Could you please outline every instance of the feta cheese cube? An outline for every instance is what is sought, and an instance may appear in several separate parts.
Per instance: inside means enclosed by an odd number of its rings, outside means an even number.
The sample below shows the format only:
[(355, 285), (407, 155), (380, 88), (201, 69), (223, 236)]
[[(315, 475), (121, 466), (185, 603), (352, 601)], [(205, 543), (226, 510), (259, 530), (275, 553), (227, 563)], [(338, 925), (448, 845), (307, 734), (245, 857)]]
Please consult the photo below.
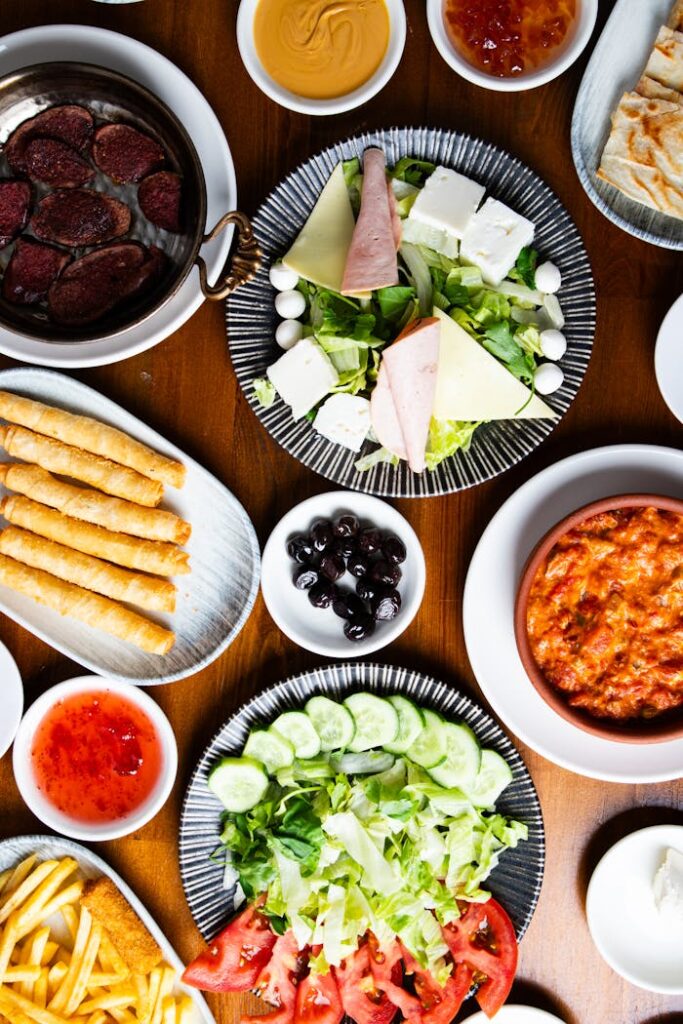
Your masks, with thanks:
[(463, 235), (460, 254), (463, 261), (478, 266), (486, 283), (497, 287), (511, 270), (522, 248), (531, 244), (534, 237), (534, 224), (497, 200), (488, 198), (479, 211), (472, 216)]
[(338, 374), (327, 356), (312, 338), (303, 338), (292, 348), (283, 354), (267, 371), (267, 376), (284, 402), (291, 407), (293, 418), (297, 421), (324, 398), (338, 382)]
[(339, 444), (355, 452), (359, 452), (370, 428), (370, 402), (365, 398), (344, 393), (332, 394), (321, 406), (313, 423), (316, 430), (334, 443)]
[(462, 238), (470, 219), (477, 209), (485, 193), (485, 188), (476, 182), (450, 169), (439, 166), (428, 178), (410, 210), (408, 220), (414, 220), (434, 228), (444, 230), (458, 239)]

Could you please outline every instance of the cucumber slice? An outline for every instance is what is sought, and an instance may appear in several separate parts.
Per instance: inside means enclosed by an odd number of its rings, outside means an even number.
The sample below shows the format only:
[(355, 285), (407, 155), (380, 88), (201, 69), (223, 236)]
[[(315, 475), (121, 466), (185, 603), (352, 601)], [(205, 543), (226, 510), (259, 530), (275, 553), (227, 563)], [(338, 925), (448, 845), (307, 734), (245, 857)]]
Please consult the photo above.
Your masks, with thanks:
[(321, 749), (321, 740), (311, 720), (303, 711), (292, 711), (281, 714), (270, 727), (270, 731), (273, 731), (293, 745), (296, 758), (301, 759), (308, 759), (317, 757)]
[(356, 693), (347, 698), (344, 703), (354, 720), (356, 729), (353, 739), (348, 745), (351, 752), (358, 753), (376, 747), (381, 747), (395, 740), (399, 730), (399, 721), (397, 712), (389, 701), (369, 693)]
[(408, 758), (421, 767), (430, 769), (444, 762), (446, 757), (446, 745), (443, 730), (445, 724), (441, 716), (430, 710), (423, 708), (422, 712), (425, 724), (423, 729), (406, 753)]
[(269, 730), (253, 730), (250, 734), (244, 748), (244, 756), (260, 761), (265, 767), (268, 773), (272, 774), (279, 769), (291, 765), (294, 759), (294, 747), (288, 740)]
[(513, 781), (513, 773), (505, 759), (495, 751), (485, 748), (481, 753), (481, 761), (479, 771), (472, 785), (464, 791), (476, 808), (492, 808), (503, 791)]
[(262, 763), (247, 757), (236, 758), (224, 757), (212, 770), (208, 778), (208, 787), (214, 793), (229, 812), (242, 813), (252, 809), (262, 800), (269, 785), (269, 779)]
[(440, 764), (428, 769), (431, 778), (438, 784), (448, 789), (457, 788), (464, 790), (472, 786), (479, 770), (481, 759), (481, 750), (474, 734), (466, 725), (444, 722), (441, 727), (445, 743), (445, 760)]
[(317, 696), (310, 699), (305, 706), (305, 713), (310, 719), (320, 739), (321, 751), (327, 751), (343, 749), (348, 747), (355, 733), (355, 725), (353, 717), (344, 706), (324, 696)]
[(399, 727), (398, 734), (394, 741), (383, 746), (389, 753), (401, 754), (406, 752), (418, 737), (424, 727), (425, 721), (422, 711), (408, 699), (399, 695), (392, 695), (388, 699), (396, 711), (399, 719)]
[(381, 751), (366, 751), (358, 753), (348, 753), (332, 755), (331, 761), (332, 767), (338, 772), (351, 775), (358, 774), (377, 774), (387, 771), (393, 767), (395, 759), (392, 754)]

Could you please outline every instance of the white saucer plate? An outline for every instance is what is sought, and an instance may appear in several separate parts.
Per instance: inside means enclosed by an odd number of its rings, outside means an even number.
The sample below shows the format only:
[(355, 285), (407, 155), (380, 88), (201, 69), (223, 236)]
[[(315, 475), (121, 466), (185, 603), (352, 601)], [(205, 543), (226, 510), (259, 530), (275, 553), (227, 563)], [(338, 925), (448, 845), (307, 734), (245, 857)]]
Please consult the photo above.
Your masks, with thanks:
[(669, 921), (657, 908), (653, 893), (653, 880), (669, 847), (683, 853), (683, 825), (660, 825), (646, 828), (630, 834), (619, 841), (605, 854), (593, 872), (586, 896), (586, 912), (591, 935), (601, 955), (613, 970), (637, 987), (664, 994), (683, 994), (683, 916)]
[[(204, 96), (182, 71), (157, 51), (125, 35), (90, 26), (54, 25), (27, 29), (0, 38), (0, 78), (20, 68), (46, 62), (79, 61), (110, 68), (124, 74), (145, 86), (171, 108), (191, 136), (203, 168), (207, 191), (207, 230), (213, 227), (224, 213), (236, 208), (236, 182), (232, 157), (220, 123)], [(111, 364), (151, 348), (180, 328), (204, 302), (197, 269), (193, 268), (177, 294), (150, 318), (108, 339), (72, 344), (50, 343), (24, 337), (0, 326), (0, 352), (24, 362), (62, 368), (80, 368)], [(214, 283), (226, 260), (232, 237), (231, 228), (200, 250), (207, 264), (209, 281)]]
[[(516, 1004), (518, 1005), (504, 1005), (495, 1016), (495, 1024), (563, 1024), (562, 1020), (553, 1014), (538, 1008)], [(488, 1024), (490, 1019), (482, 1011), (466, 1019), (465, 1024)]]
[[(341, 490), (323, 493), (306, 500), (290, 510), (279, 522), (270, 536), (263, 551), (261, 587), (265, 603), (274, 622), (292, 641), (305, 649), (328, 657), (345, 658), (365, 656), (388, 645), (405, 631), (417, 613), (424, 595), (426, 572), (424, 555), (416, 533), (405, 518), (389, 504), (372, 496)], [(375, 634), (362, 641), (348, 641), (343, 632), (344, 621), (330, 608), (320, 609), (312, 607), (306, 591), (297, 590), (291, 582), (296, 565), (287, 552), (287, 542), (294, 534), (307, 533), (316, 519), (325, 518), (334, 519), (343, 512), (357, 515), (363, 528), (372, 526), (393, 533), (403, 541), (407, 552), (406, 560), (400, 567), (403, 574), (397, 588), (401, 596), (402, 606), (395, 619), (377, 623)], [(338, 581), (342, 589), (355, 589), (356, 579), (348, 572)]]
[(683, 294), (671, 307), (663, 321), (658, 334), (655, 350), (655, 374), (662, 397), (672, 413), (683, 424)]
[(622, 445), (595, 449), (563, 459), (532, 478), (509, 498), (483, 532), (469, 567), (464, 594), (463, 610), (465, 642), (472, 668), (487, 700), (504, 723), (526, 744), (551, 761), (581, 775), (613, 782), (642, 783), (669, 780), (683, 776), (683, 739), (651, 744), (632, 744), (603, 739), (580, 730), (556, 714), (531, 685), (519, 657), (514, 634), (514, 604), (523, 566), (536, 543), (554, 524), (578, 507), (600, 498), (630, 492), (657, 493), (683, 497), (683, 450), (644, 445)]
[(23, 712), (24, 700), (23, 682), (14, 658), (4, 644), (0, 641), (0, 758), (4, 755), (12, 743), (19, 727)]

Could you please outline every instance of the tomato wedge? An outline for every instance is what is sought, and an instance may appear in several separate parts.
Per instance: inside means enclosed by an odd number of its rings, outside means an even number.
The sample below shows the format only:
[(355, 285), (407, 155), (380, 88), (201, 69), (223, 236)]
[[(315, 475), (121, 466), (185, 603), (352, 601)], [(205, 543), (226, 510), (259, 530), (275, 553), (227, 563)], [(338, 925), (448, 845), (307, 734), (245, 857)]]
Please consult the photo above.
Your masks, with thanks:
[(294, 1018), (296, 998), (296, 988), (305, 963), (305, 957), (299, 950), (292, 930), (278, 937), (274, 945), (271, 958), (259, 975), (255, 985), (255, 992), (273, 1006), (274, 1010), (269, 1014), (241, 1017), (241, 1024), (291, 1024)]
[(371, 967), (370, 948), (365, 944), (344, 960), (341, 966), (332, 969), (337, 982), (344, 1012), (357, 1024), (390, 1024), (396, 1014), (397, 1008), (389, 999), (385, 993), (376, 987)]
[(422, 1007), (418, 998), (405, 990), (403, 986), (403, 968), (402, 951), (399, 942), (395, 940), (381, 950), (373, 933), (368, 933), (368, 948), (370, 956), (370, 965), (375, 986), (386, 994), (391, 1003), (400, 1010), (404, 1018), (415, 1016), (421, 1013)]
[(258, 909), (259, 903), (248, 907), (232, 921), (184, 971), (182, 981), (191, 986), (208, 991), (224, 991), (237, 992), (246, 991), (253, 987), (260, 973), (270, 958), (276, 939), (268, 920)]
[(514, 927), (507, 913), (495, 899), (491, 898), (484, 904), (470, 904), (461, 918), (442, 929), (454, 961), (467, 963), (477, 974), (485, 976), (474, 996), (487, 1017), (493, 1017), (505, 1002), (512, 986), (517, 966), (518, 950)]
[(344, 1013), (338, 986), (332, 971), (325, 975), (311, 973), (302, 980), (297, 989), (294, 1020), (296, 1024), (341, 1024)]
[(415, 989), (421, 1005), (420, 1024), (450, 1024), (459, 1010), (472, 984), (472, 971), (466, 964), (460, 963), (455, 965), (452, 973), (444, 987), (440, 986), (429, 971), (423, 969), (403, 946), (403, 957), (407, 972), (414, 975)]

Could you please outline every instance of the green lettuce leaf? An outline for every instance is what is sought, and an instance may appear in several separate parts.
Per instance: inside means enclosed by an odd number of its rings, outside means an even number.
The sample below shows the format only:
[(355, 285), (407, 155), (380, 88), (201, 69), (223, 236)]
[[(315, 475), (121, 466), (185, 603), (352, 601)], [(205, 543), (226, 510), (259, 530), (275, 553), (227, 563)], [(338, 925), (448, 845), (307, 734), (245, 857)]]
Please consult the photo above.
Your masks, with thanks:
[(458, 450), (467, 451), (470, 447), (475, 430), (481, 425), (481, 421), (476, 422), (460, 421), (445, 421), (432, 418), (430, 426), (430, 430), (425, 457), (428, 470), (433, 470), (445, 459), (455, 454)]
[(252, 385), (255, 397), (261, 406), (265, 408), (269, 408), (275, 400), (277, 393), (272, 383), (266, 378), (255, 378)]

